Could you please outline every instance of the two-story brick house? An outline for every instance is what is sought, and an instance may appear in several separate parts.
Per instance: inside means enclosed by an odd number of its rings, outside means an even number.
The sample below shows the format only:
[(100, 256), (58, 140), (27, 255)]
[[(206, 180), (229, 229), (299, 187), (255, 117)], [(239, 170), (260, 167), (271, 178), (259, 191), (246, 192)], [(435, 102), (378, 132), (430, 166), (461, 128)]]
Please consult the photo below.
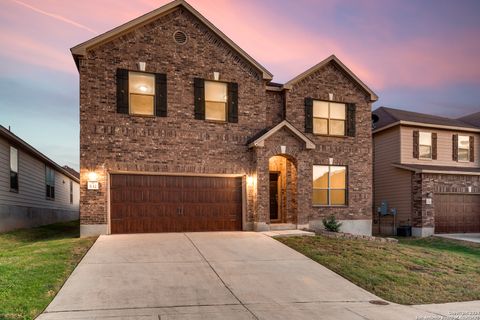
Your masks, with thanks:
[(80, 74), (80, 134), (81, 197), (80, 214), (82, 235), (120, 233), (230, 230), (260, 230), (313, 227), (324, 217), (332, 214), (342, 221), (344, 231), (365, 234), (371, 234), (372, 202), (371, 104), (378, 97), (333, 55), (285, 84), (272, 83), (272, 74), (239, 47), (186, 2), (177, 0), (71, 49)]
[[(414, 236), (427, 236), (436, 233), (451, 233), (480, 232), (480, 147), (480, 123), (476, 124), (478, 114), (459, 119), (453, 119), (383, 107), (372, 112), (375, 120), (373, 133), (374, 147), (374, 205), (379, 212), (374, 215), (374, 233), (393, 234), (398, 226), (410, 226)], [(391, 214), (393, 208), (396, 213), (395, 217)]]

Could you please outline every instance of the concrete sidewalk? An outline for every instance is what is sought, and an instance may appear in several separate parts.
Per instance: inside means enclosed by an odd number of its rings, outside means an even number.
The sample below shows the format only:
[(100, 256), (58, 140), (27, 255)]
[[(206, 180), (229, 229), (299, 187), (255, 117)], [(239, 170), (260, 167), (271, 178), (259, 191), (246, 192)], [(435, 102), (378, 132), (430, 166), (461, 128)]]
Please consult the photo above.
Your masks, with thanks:
[(369, 302), (382, 300), (268, 236), (251, 232), (218, 232), (220, 233), (152, 234), (101, 236), (76, 269), (47, 309), (38, 319), (42, 320), (75, 319), (250, 319), (413, 319), (422, 316), (435, 316), (462, 311), (480, 311), (480, 302), (408, 307), (393, 304), (379, 305)]

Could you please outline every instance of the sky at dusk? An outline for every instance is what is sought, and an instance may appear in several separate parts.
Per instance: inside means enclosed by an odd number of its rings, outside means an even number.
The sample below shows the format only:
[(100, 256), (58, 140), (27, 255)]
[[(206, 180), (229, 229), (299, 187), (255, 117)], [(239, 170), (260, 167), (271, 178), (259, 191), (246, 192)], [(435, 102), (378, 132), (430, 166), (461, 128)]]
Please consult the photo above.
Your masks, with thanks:
[[(372, 89), (381, 97), (374, 107), (387, 106), (415, 111), (455, 117), (479, 111), (480, 107), (480, 1), (408, 0), (241, 0), (190, 0), (189, 3), (247, 52), (274, 74), (274, 82), (285, 82), (332, 54), (338, 57)], [(79, 169), (79, 109), (78, 74), (69, 49), (76, 45), (169, 2), (168, 0), (81, 0), (0, 0), (0, 124), (5, 126), (55, 161)]]

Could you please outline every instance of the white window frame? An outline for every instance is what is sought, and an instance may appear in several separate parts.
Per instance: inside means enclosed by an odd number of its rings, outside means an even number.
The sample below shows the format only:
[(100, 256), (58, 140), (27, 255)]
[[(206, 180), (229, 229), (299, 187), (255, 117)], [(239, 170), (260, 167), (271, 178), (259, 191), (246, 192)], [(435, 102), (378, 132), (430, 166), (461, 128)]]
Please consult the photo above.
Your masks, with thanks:
[[(218, 122), (227, 122), (228, 120), (228, 82), (209, 80), (205, 80), (204, 82), (204, 86), (205, 102), (204, 100), (205, 106), (205, 120), (209, 121)], [(218, 83), (224, 85), (226, 90), (225, 89), (226, 94), (225, 101), (207, 100), (206, 96), (207, 88), (207, 84), (210, 83)], [(220, 120), (218, 119), (208, 118), (207, 113), (207, 106), (208, 102), (217, 103), (224, 103), (225, 105), (225, 112), (224, 119)]]
[[(419, 147), (418, 158), (421, 160), (432, 160), (433, 158), (433, 145), (432, 132), (420, 131), (419, 134)], [(422, 139), (421, 138), (422, 134), (428, 134), (430, 137), (430, 143), (429, 145), (421, 144)], [(430, 157), (422, 157), (421, 154), (422, 154), (421, 151), (422, 146), (425, 147), (429, 147), (430, 149)]]
[[(457, 156), (458, 162), (470, 162), (470, 136), (462, 135), (458, 135), (457, 152)], [(460, 142), (461, 138), (466, 138), (467, 142), (468, 140), (468, 144), (467, 148), (462, 148), (460, 146)], [(467, 158), (466, 160), (460, 159), (460, 149), (464, 150), (466, 149), (467, 151)]]
[[(344, 207), (348, 206), (348, 166), (344, 165), (313, 165), (312, 170), (312, 175), (315, 167), (328, 167), (328, 187), (326, 188), (314, 188), (313, 185), (313, 175), (312, 177), (312, 205), (315, 207)], [(345, 188), (331, 188), (330, 185), (330, 176), (331, 168), (333, 167), (343, 167), (345, 170)], [(345, 194), (345, 203), (343, 204), (331, 204), (331, 190), (344, 190)], [(313, 203), (313, 191), (316, 190), (326, 190), (327, 192), (327, 204), (317, 204)]]

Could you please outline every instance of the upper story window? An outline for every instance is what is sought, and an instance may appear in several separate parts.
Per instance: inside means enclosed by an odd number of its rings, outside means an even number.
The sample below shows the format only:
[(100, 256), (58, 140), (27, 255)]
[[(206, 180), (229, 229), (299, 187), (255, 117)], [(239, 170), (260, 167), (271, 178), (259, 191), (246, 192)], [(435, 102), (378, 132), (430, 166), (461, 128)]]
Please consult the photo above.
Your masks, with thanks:
[(233, 82), (227, 82), (206, 80), (202, 78), (194, 78), (194, 118), (198, 120), (208, 120), (221, 122), (238, 123), (238, 84)]
[(313, 100), (313, 133), (318, 134), (329, 135), (344, 136), (346, 132), (346, 108), (345, 104), (339, 103)]
[(432, 158), (432, 133), (428, 132), (419, 132), (419, 158), (422, 159), (431, 160)]
[(227, 106), (228, 98), (227, 87), (227, 83), (214, 81), (205, 81), (205, 120), (223, 121), (227, 121)]
[(165, 74), (141, 72), (139, 71), (131, 71), (124, 69), (117, 69), (116, 79), (117, 93), (117, 113), (127, 114), (141, 116), (148, 116), (167, 117), (167, 82)]
[(10, 190), (16, 192), (18, 192), (19, 188), (18, 169), (18, 150), (15, 148), (11, 146), (10, 149)]
[(347, 168), (344, 166), (337, 166), (315, 165), (313, 167), (313, 195), (312, 199), (313, 205), (323, 205), (327, 206), (346, 205), (347, 183)]
[(155, 115), (154, 109), (155, 103), (155, 75), (151, 74), (135, 72), (129, 72), (129, 104), (130, 108), (129, 110), (130, 114), (137, 115)]
[(47, 166), (46, 167), (45, 174), (46, 194), (46, 198), (49, 199), (55, 199), (55, 171), (51, 168)]
[(466, 162), (470, 161), (470, 138), (469, 136), (459, 135), (458, 138), (458, 161), (462, 161)]

